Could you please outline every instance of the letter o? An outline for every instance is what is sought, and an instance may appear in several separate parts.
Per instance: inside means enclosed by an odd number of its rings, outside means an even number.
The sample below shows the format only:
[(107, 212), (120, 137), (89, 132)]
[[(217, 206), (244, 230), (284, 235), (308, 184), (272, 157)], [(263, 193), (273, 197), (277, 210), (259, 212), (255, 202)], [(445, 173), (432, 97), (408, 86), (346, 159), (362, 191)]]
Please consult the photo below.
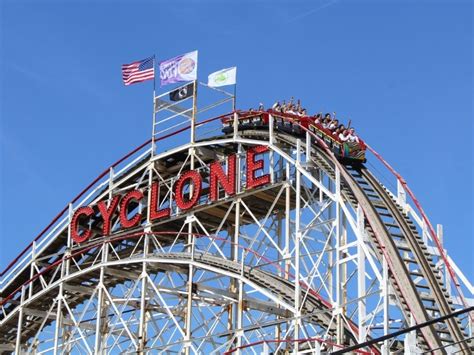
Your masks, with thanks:
[[(175, 186), (175, 197), (177, 206), (182, 210), (187, 210), (195, 206), (200, 198), (202, 187), (202, 180), (201, 176), (198, 172), (194, 171), (188, 171), (182, 175), (178, 180)], [(191, 198), (187, 200), (184, 198), (183, 193), (184, 188), (188, 180), (193, 185)]]

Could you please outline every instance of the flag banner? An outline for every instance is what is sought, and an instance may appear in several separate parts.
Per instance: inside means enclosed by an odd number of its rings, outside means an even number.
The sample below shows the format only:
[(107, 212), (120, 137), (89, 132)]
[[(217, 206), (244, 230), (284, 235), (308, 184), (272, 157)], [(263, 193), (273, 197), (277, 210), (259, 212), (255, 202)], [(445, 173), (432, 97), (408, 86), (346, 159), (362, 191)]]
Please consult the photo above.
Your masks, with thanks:
[(185, 81), (189, 81), (196, 80), (197, 76), (197, 69), (198, 51), (192, 51), (194, 52), (187, 53), (165, 61), (160, 62), (159, 67), (160, 72), (161, 86), (173, 83)]
[(219, 71), (213, 73), (208, 76), (208, 86), (211, 87), (217, 87), (236, 84), (236, 74), (237, 68), (235, 67), (230, 67), (232, 68), (223, 69)]
[(128, 64), (122, 64), (122, 75), (123, 81), (126, 86), (136, 83), (142, 82), (148, 80), (154, 79), (154, 56), (138, 61)]
[(187, 98), (193, 96), (194, 83), (190, 83), (190, 84), (170, 92), (169, 97), (170, 101), (179, 101)]

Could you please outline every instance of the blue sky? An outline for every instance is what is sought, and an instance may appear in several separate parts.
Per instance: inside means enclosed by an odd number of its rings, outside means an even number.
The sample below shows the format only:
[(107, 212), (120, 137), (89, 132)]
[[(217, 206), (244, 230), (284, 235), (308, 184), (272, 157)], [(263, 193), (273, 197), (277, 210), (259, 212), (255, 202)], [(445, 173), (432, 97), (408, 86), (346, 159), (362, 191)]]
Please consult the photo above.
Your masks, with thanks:
[(339, 117), (352, 120), (362, 137), (377, 150), (405, 177), (434, 223), (443, 223), (447, 249), (470, 279), (474, 281), (473, 246), (473, 80), (472, 1), (326, 1), (35, 1), (5, 1), (1, 2), (0, 99), (1, 182), (0, 199), (0, 267), (6, 265), (56, 214), (73, 197), (107, 166), (149, 137), (151, 128), (151, 84), (147, 83), (124, 87), (121, 81), (120, 65), (155, 54), (161, 60), (193, 50), (199, 49), (199, 76), (203, 81), (211, 71), (234, 65), (238, 66), (238, 100), (240, 108), (256, 107), (260, 101), (269, 106), (274, 100), (292, 97), (300, 98), (309, 111), (336, 111)]

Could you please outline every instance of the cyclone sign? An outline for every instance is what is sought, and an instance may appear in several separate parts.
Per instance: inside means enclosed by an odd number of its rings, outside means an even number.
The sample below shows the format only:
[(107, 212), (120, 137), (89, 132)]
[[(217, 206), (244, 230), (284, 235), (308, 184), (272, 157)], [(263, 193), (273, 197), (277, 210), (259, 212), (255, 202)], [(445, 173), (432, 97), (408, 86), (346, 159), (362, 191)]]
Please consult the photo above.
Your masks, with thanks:
[(198, 51), (194, 51), (159, 63), (159, 67), (160, 71), (160, 78), (161, 86), (168, 84), (179, 82), (196, 80), (197, 76), (197, 65)]
[[(129, 191), (124, 195), (118, 194), (107, 200), (103, 200), (94, 205), (84, 206), (77, 209), (72, 217), (70, 227), (72, 239), (77, 243), (84, 243), (96, 234), (92, 225), (102, 224), (100, 235), (105, 236), (110, 235), (113, 225), (112, 219), (118, 216), (119, 224), (119, 229), (113, 232), (138, 226), (148, 217), (150, 222), (169, 217), (172, 213), (170, 207), (160, 207), (160, 182), (154, 181), (149, 189), (136, 189)], [(199, 170), (188, 170), (175, 179), (175, 183), (172, 189), (174, 202), (169, 202), (176, 207), (182, 213), (197, 206), (203, 198), (204, 187), (209, 186), (207, 200), (210, 204), (219, 200), (219, 190), (223, 190), (229, 197), (237, 194), (237, 174), (242, 174), (236, 168), (236, 154), (227, 157), (227, 172), (225, 172), (218, 160), (209, 164), (208, 182)], [(246, 173), (245, 190), (256, 188), (270, 183), (270, 175), (262, 173), (265, 169), (265, 160), (256, 157), (268, 152), (268, 146), (256, 146), (246, 151)], [(142, 203), (147, 207), (147, 213), (137, 211), (131, 214), (129, 208)], [(245, 186), (239, 186), (243, 190)]]

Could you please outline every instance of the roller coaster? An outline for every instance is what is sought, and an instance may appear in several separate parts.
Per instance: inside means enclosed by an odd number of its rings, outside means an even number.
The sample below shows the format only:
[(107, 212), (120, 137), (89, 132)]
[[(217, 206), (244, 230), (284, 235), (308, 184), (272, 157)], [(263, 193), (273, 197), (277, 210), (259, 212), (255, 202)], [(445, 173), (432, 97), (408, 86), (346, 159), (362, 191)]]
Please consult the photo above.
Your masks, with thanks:
[[(265, 125), (242, 127), (244, 112), (234, 111), (172, 130), (153, 131), (153, 137), (104, 171), (66, 207), (1, 274), (0, 350), (2, 354), (53, 354), (183, 353), (187, 354), (328, 353), (446, 315), (468, 306), (473, 297), (472, 286), (443, 248), (441, 227), (436, 232), (407, 184), (379, 154), (368, 145), (371, 158), (379, 160), (393, 175), (396, 191), (392, 193), (361, 160), (341, 160), (318, 133), (290, 118), (292, 131), (282, 129), (282, 118), (267, 112)], [(472, 338), (473, 313), (445, 320), (355, 351), (361, 354), (457, 353), (470, 355), (474, 350)], [(158, 110), (171, 108), (162, 100)], [(186, 115), (186, 110), (175, 110), (175, 114)]]

